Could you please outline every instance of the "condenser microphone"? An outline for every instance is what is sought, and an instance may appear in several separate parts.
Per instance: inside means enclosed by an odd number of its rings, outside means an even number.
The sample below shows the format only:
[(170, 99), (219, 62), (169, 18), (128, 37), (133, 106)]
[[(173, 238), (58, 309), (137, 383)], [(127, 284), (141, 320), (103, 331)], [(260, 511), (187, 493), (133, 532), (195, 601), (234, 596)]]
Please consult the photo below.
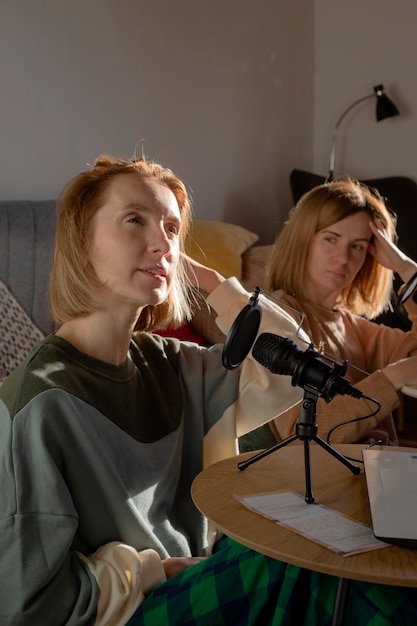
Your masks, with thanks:
[(304, 352), (290, 339), (270, 333), (262, 333), (255, 342), (252, 352), (253, 358), (273, 373), (292, 376), (292, 385), (301, 387), (305, 389), (314, 391), (328, 402), (332, 400), (336, 394), (352, 396), (356, 398), (361, 398), (363, 394), (357, 389), (344, 377), (347, 367), (347, 362), (338, 363), (315, 351), (311, 346)]

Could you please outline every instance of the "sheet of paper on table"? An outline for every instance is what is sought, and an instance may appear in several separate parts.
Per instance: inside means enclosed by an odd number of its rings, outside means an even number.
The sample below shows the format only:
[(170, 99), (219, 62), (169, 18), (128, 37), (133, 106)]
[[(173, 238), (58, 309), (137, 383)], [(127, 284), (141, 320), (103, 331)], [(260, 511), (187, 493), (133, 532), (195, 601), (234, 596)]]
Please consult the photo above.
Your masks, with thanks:
[(316, 503), (308, 504), (302, 496), (293, 492), (274, 492), (241, 496), (235, 495), (235, 498), (248, 508), (332, 550), (343, 556), (347, 556), (385, 547), (389, 545), (375, 538), (372, 527), (350, 518), (326, 506)]

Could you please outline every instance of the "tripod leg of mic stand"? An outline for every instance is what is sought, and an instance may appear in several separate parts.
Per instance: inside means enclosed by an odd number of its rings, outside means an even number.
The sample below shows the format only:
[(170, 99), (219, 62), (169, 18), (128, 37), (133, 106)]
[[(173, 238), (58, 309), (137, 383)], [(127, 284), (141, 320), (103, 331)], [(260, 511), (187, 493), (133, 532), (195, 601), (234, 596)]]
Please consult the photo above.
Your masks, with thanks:
[(255, 462), (265, 457), (276, 450), (290, 443), (294, 440), (298, 438), (298, 434), (294, 434), (286, 439), (259, 453), (255, 455), (244, 461), (238, 462), (238, 468), (242, 471), (250, 465)]
[(353, 474), (358, 475), (361, 471), (360, 467), (352, 463), (348, 459), (335, 449), (329, 444), (317, 435), (313, 439), (322, 447), (346, 466), (350, 469)]
[(310, 504), (314, 502), (314, 498), (312, 490), (311, 471), (310, 448), (310, 438), (304, 438), (304, 448), (305, 470), (305, 476), (306, 490), (305, 501)]
[(349, 594), (349, 579), (340, 578), (338, 584), (333, 612), (331, 626), (343, 626), (346, 610), (348, 594)]

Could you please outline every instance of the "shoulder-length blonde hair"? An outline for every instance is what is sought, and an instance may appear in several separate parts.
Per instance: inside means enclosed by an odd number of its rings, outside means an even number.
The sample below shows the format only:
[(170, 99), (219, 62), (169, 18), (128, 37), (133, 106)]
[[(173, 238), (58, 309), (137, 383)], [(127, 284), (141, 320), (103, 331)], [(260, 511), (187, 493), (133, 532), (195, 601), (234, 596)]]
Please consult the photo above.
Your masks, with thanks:
[[(396, 242), (395, 214), (387, 208), (383, 199), (377, 191), (351, 179), (346, 179), (320, 185), (305, 193), (291, 212), (289, 218), (274, 244), (267, 268), (267, 288), (274, 291), (280, 289), (288, 293), (293, 293), (303, 300), (305, 296), (305, 285), (308, 275), (307, 266), (310, 247), (316, 233), (349, 216), (362, 211), (366, 212), (373, 221), (379, 219), (391, 240)], [(337, 304), (347, 308), (354, 313), (366, 316), (371, 319), (375, 317), (388, 307), (393, 283), (393, 272), (379, 264), (368, 251), (362, 266), (353, 281), (342, 290)]]
[[(126, 161), (109, 155), (101, 155), (90, 170), (81, 173), (73, 178), (64, 188), (57, 202), (57, 222), (50, 285), (50, 305), (52, 316), (58, 324), (81, 316), (85, 316), (97, 309), (98, 305), (95, 295), (101, 285), (89, 260), (89, 248), (92, 218), (102, 206), (111, 181), (122, 174), (156, 179), (169, 188), (177, 199), (182, 223), (180, 233), (180, 251), (184, 250), (184, 242), (189, 229), (192, 215), (191, 202), (184, 183), (174, 175), (172, 171), (144, 158)], [(144, 308), (138, 320), (135, 330), (153, 330), (170, 326), (177, 326), (190, 316), (190, 302), (188, 294), (188, 283), (182, 255), (180, 255), (177, 271), (166, 300), (158, 305), (150, 305)]]

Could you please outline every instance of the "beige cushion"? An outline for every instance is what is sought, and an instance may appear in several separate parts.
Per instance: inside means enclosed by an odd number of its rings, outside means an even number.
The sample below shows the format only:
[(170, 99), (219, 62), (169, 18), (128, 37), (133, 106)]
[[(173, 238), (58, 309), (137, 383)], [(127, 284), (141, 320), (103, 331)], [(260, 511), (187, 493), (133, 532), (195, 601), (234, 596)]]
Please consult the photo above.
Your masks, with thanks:
[(214, 269), (227, 278), (233, 276), (242, 279), (242, 254), (259, 239), (257, 235), (240, 226), (233, 224), (213, 221), (195, 220), (193, 223), (185, 244), (186, 253), (195, 260)]

